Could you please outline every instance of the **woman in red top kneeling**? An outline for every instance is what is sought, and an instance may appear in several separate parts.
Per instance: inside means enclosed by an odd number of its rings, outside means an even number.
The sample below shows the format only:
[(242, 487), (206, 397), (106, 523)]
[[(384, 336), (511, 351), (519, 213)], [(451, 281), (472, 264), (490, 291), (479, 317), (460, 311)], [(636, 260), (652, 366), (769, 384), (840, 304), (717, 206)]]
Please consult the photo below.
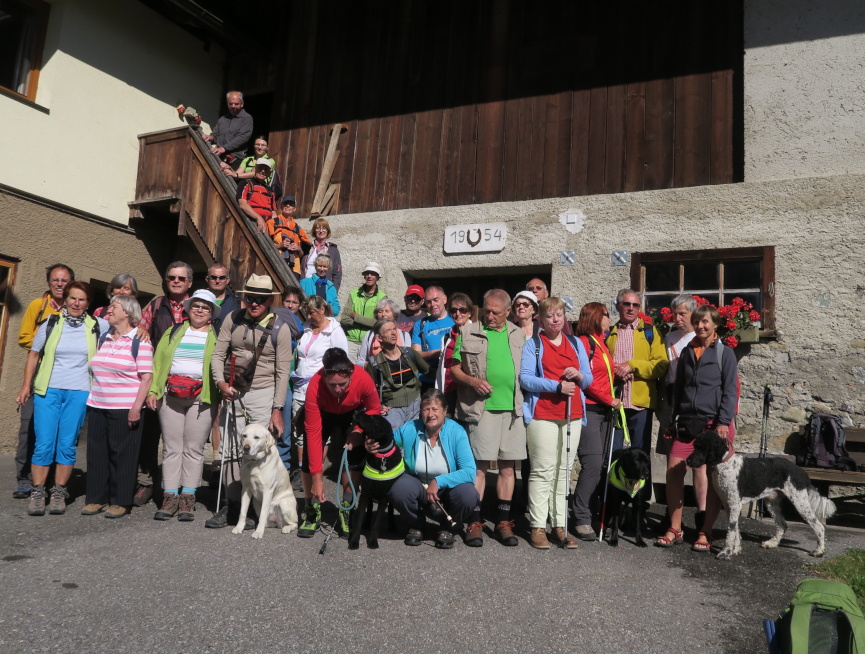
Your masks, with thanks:
[[(564, 302), (553, 296), (540, 302), (539, 310), (542, 332), (528, 340), (523, 348), (520, 371), (520, 384), (524, 392), (523, 417), (527, 426), (527, 445), (531, 468), (529, 483), (530, 545), (547, 550), (550, 546), (545, 527), (549, 514), (553, 530), (550, 534), (557, 545), (569, 549), (577, 548), (577, 541), (566, 532), (567, 471), (571, 468), (580, 439), (581, 428), (585, 421), (584, 397), (581, 391), (591, 384), (592, 376), (584, 346), (575, 338), (562, 333), (565, 323)], [(570, 430), (570, 448), (568, 452), (568, 434)]]

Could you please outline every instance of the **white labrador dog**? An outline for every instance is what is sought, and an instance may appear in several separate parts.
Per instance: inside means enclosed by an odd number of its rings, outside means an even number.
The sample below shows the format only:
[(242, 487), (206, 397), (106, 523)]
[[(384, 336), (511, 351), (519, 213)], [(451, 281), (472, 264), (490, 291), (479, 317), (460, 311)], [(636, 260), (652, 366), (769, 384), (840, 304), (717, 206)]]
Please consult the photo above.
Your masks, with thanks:
[(282, 533), (289, 533), (298, 527), (297, 504), (291, 484), (289, 475), (278, 453), (275, 439), (265, 425), (250, 424), (242, 431), (242, 462), (240, 468), (240, 475), (243, 488), (239, 521), (231, 533), (236, 534), (243, 533), (250, 502), (252, 500), (259, 517), (258, 525), (251, 537), (255, 539), (262, 538), (264, 530), (270, 520), (275, 521), (277, 526), (282, 528)]

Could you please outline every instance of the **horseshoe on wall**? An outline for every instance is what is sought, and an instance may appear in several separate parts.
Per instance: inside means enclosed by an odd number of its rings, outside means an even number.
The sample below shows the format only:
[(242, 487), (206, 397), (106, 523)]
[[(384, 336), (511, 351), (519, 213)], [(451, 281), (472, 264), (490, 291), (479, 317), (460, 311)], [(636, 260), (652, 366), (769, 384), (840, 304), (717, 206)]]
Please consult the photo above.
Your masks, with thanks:
[(473, 241), (471, 237), (471, 229), (467, 230), (466, 238), (468, 243), (471, 247), (475, 247), (477, 245), (481, 242), (482, 235), (482, 231), (479, 227), (477, 230), (477, 239)]

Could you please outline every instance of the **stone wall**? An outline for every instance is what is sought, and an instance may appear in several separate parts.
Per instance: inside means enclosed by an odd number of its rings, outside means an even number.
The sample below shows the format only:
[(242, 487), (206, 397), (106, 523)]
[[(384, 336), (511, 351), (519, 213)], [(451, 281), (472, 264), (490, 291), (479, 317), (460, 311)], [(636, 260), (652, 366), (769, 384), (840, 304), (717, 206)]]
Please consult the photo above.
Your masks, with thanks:
[[(611, 266), (611, 251), (645, 252), (763, 246), (776, 247), (776, 339), (738, 348), (742, 385), (740, 428), (742, 447), (753, 451), (759, 443), (763, 386), (770, 383), (776, 397), (769, 416), (773, 450), (782, 450), (789, 435), (799, 430), (810, 411), (828, 409), (858, 426), (865, 423), (865, 316), (860, 309), (865, 295), (865, 241), (862, 216), (865, 209), (865, 175), (849, 175), (587, 197), (337, 216), (330, 219), (346, 270), (340, 300), (361, 283), (361, 269), (371, 258), (383, 264), (382, 287), (400, 302), (408, 282), (418, 273), (468, 276), (526, 266), (545, 267), (552, 272), (552, 288), (555, 294), (572, 296), (576, 310), (589, 300), (609, 303), (619, 289), (630, 285), (630, 266)], [(446, 225), (503, 222), (508, 226), (507, 246), (501, 253), (443, 255), (443, 235)], [(572, 234), (560, 222), (560, 214), (578, 212), (584, 216)], [(559, 265), (561, 250), (577, 251), (575, 266)]]

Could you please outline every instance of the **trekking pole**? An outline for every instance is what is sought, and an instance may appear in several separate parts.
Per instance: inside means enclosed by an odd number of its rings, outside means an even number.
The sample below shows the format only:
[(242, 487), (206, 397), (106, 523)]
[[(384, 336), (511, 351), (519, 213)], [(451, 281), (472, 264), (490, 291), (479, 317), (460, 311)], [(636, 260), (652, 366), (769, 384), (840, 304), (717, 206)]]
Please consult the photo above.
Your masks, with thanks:
[(568, 395), (566, 401), (566, 457), (565, 461), (566, 469), (566, 489), (564, 523), (564, 537), (561, 544), (561, 548), (566, 548), (568, 537), (568, 517), (570, 505), (570, 481), (571, 467), (570, 460), (571, 438), (571, 406), (572, 396)]
[[(456, 527), (457, 524), (452, 517), (448, 513), (443, 506), (440, 501), (436, 501), (434, 504), (440, 509), (445, 517), (448, 521), (451, 527)], [(425, 490), (428, 488), (428, 484), (422, 484)]]
[(611, 408), (610, 424), (607, 433), (605, 441), (605, 472), (603, 478), (603, 488), (604, 488), (598, 541), (602, 543), (604, 533), (607, 502), (607, 498), (609, 471), (611, 464), (611, 460), (614, 441), (615, 417), (615, 410)]
[[(221, 459), (216, 510), (217, 514), (220, 509), (221, 496), (224, 477), (225, 461), (225, 454), (228, 443), (228, 424), (229, 420), (228, 411), (228, 406), (229, 402), (226, 398), (223, 403), (224, 415), (225, 420), (223, 430), (221, 442)], [(232, 354), (230, 359), (229, 384), (229, 390), (232, 390), (235, 375), (236, 365), (236, 355)]]
[[(769, 409), (770, 405), (773, 401), (773, 396), (769, 385), (765, 385), (763, 395), (763, 406), (761, 430), (761, 440), (760, 445), (759, 458), (765, 458), (768, 453), (768, 429)], [(764, 516), (764, 499), (759, 499), (759, 516), (761, 520)]]

